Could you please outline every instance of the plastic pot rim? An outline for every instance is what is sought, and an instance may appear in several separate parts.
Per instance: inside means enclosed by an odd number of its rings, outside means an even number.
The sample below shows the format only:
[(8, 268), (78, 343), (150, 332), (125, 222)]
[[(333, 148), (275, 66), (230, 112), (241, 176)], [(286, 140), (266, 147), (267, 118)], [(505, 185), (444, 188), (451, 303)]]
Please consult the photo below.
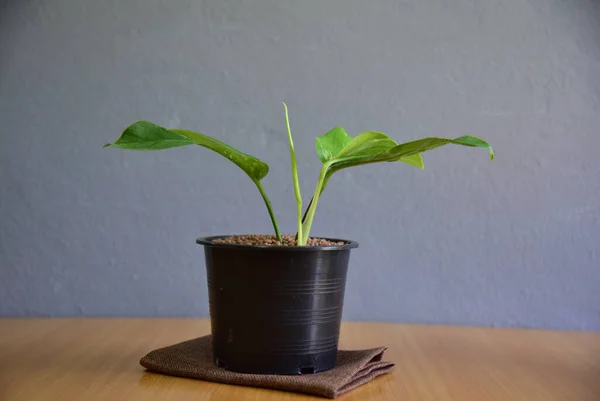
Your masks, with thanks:
[(252, 249), (286, 251), (295, 252), (318, 251), (330, 251), (347, 250), (359, 247), (359, 243), (355, 241), (335, 238), (316, 237), (334, 242), (343, 242), (343, 245), (321, 246), (289, 246), (267, 245), (232, 244), (224, 243), (215, 243), (214, 240), (219, 239), (223, 239), (228, 237), (240, 235), (241, 234), (234, 234), (232, 235), (223, 235), (200, 237), (196, 239), (196, 243), (206, 247), (223, 248), (246, 249)]

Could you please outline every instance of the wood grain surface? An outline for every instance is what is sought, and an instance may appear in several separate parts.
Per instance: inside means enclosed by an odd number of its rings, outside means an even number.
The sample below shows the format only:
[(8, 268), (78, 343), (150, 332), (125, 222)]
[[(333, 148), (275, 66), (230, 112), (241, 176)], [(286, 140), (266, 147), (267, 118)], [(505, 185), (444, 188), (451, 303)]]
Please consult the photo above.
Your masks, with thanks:
[[(361, 400), (478, 401), (493, 400), (554, 401), (600, 401), (600, 333), (502, 329), (468, 327), (411, 325), (368, 323), (343, 323), (340, 348), (349, 349), (369, 348), (384, 345), (389, 347), (384, 359), (397, 363), (396, 371), (340, 397), (342, 401)], [(263, 389), (239, 387), (171, 377), (145, 372), (138, 362), (141, 357), (153, 349), (209, 333), (209, 321), (200, 319), (0, 319), (0, 401), (75, 400), (95, 401), (210, 400), (307, 400), (315, 397)]]

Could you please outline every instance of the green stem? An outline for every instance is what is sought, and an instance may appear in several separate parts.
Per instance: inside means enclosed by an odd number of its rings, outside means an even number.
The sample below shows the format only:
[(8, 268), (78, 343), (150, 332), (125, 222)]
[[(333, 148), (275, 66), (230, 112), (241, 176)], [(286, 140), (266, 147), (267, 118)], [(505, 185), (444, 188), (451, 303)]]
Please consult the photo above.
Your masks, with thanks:
[[(306, 231), (305, 222), (307, 217), (308, 211), (309, 207), (310, 208), (313, 201), (312, 197), (311, 200), (310, 200), (307, 208), (304, 212), (302, 219), (303, 225), (303, 230)], [(326, 175), (322, 185), (320, 194), (321, 196), (326, 186), (331, 175)], [(330, 173), (331, 173), (331, 171), (327, 171)]]
[(257, 187), (264, 201), (271, 219), (277, 240), (283, 242), (279, 228), (270, 200), (267, 195), (260, 181), (261, 180), (253, 180), (253, 181)]
[(297, 211), (297, 219), (298, 233), (296, 241), (297, 246), (301, 246), (306, 245), (306, 239), (304, 239), (302, 229), (302, 200), (298, 176), (297, 168), (297, 164), (293, 141), (290, 126), (287, 106), (285, 102), (282, 102), (284, 107), (286, 124), (290, 149), (291, 163), (294, 186), (294, 190), (296, 199)]
[(304, 230), (304, 235), (303, 240), (306, 244), (311, 228), (317, 206), (318, 202), (326, 176), (327, 171), (330, 165), (326, 163), (322, 166), (319, 177), (312, 200), (310, 205), (307, 211), (306, 219), (303, 226)]

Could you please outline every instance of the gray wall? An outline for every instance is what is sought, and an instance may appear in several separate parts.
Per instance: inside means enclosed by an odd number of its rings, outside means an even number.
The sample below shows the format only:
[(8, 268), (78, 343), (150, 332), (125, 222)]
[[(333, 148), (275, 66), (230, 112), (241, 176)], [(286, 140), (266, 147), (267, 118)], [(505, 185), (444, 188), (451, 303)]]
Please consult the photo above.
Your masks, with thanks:
[(308, 200), (319, 172), (313, 137), (341, 124), (353, 135), (368, 129), (382, 131), (401, 141), (432, 135), (454, 137), (469, 133), (487, 138), (495, 147), (498, 160), (489, 163), (485, 151), (451, 147), (425, 154), (425, 171), (398, 164), (367, 166), (335, 175), (319, 206), (313, 234), (351, 238), (362, 244), (352, 256), (344, 318), (349, 319), (600, 330), (600, 75), (600, 3), (581, 0), (487, 0), (421, 1), (375, 0), (143, 1), (17, 0), (2, 2), (0, 17), (0, 314), (4, 316), (207, 316), (208, 308), (202, 249), (193, 242), (197, 236), (222, 233), (271, 232), (270, 223), (259, 195), (241, 171), (217, 155), (196, 147), (144, 154), (100, 147), (136, 119), (193, 129), (218, 137), (269, 162), (272, 170), (265, 182), (285, 232), (294, 231), (294, 202), (281, 100), (289, 102), (304, 196)]

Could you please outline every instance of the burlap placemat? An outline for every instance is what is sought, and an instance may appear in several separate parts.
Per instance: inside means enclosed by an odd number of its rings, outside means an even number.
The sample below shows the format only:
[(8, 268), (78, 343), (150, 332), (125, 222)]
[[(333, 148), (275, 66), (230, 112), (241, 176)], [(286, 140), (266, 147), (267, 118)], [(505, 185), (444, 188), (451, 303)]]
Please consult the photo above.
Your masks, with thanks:
[(148, 370), (168, 375), (204, 380), (229, 384), (267, 388), (293, 392), (307, 393), (330, 398), (334, 398), (370, 381), (379, 376), (390, 372), (393, 368), (394, 363), (382, 361), (383, 354), (386, 348), (382, 347), (373, 349), (348, 351), (342, 350), (338, 351), (336, 368), (325, 372), (303, 375), (275, 375), (247, 374), (231, 372), (215, 366), (212, 360), (212, 351), (211, 336), (209, 335), (155, 350), (149, 353), (141, 359), (140, 364)]

